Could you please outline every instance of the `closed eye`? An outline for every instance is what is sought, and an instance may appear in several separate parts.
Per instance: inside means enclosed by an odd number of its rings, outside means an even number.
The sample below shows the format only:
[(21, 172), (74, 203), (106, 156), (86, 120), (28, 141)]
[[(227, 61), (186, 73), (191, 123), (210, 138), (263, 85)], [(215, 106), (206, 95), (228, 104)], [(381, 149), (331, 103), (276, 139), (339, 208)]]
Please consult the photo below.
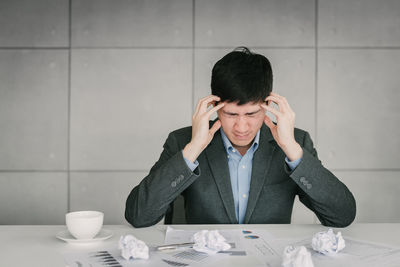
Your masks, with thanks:
[[(253, 117), (257, 116), (261, 109), (253, 112), (245, 113), (245, 116), (249, 117)], [(223, 111), (221, 112), (225, 113), (223, 114), (229, 117), (235, 117), (239, 115), (240, 114)]]
[(223, 112), (224, 114), (229, 117), (234, 117), (238, 115), (237, 113), (232, 113), (224, 111)]
[(258, 111), (247, 113), (246, 112), (246, 116), (251, 117), (255, 117), (260, 111), (259, 109)]

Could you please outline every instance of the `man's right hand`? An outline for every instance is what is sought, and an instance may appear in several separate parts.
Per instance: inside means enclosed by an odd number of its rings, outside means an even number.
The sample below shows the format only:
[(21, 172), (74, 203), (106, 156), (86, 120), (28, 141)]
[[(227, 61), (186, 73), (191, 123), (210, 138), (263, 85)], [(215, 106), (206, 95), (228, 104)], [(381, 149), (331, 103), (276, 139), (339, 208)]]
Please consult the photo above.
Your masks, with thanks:
[[(210, 95), (199, 100), (196, 109), (192, 118), (192, 138), (190, 142), (186, 145), (183, 151), (183, 154), (185, 158), (193, 162), (195, 161), (200, 154), (208, 145), (211, 141), (215, 133), (221, 126), (221, 122), (217, 120), (210, 129), (209, 127), (209, 121), (212, 114), (224, 106), (224, 103), (221, 103), (216, 106), (215, 105), (220, 99), (218, 96)], [(209, 110), (207, 110), (212, 104), (214, 107)]]

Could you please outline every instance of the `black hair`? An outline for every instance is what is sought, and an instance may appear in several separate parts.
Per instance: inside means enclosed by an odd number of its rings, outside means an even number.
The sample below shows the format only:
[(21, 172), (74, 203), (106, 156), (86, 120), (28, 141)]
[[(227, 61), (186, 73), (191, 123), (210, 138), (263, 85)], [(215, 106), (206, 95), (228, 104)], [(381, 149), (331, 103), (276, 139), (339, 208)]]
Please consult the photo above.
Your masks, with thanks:
[(264, 102), (266, 97), (269, 95), (272, 90), (272, 86), (273, 78), (271, 65), (268, 59), (262, 55), (253, 53), (246, 47), (238, 47), (226, 55), (215, 64), (212, 70), (211, 86), (212, 94), (220, 97), (222, 102), (234, 102), (240, 105), (252, 102), (253, 103)]

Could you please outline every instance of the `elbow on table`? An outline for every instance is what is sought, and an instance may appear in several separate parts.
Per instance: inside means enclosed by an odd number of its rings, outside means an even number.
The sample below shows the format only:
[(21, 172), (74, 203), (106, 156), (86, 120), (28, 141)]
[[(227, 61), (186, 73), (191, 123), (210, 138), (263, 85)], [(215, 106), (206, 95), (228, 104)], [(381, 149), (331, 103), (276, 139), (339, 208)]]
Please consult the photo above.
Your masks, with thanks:
[(131, 213), (127, 208), (125, 211), (125, 218), (129, 224), (130, 223), (134, 228), (140, 228), (149, 227), (154, 225), (158, 223), (163, 217), (163, 216), (160, 218), (156, 220), (147, 219), (147, 217), (143, 215), (139, 215), (137, 214), (135, 215)]
[(328, 227), (343, 228), (348, 227), (354, 220), (354, 218), (341, 218), (334, 221), (325, 221), (321, 224)]
[(331, 227), (342, 228), (346, 227), (352, 224), (356, 216), (356, 210), (355, 201), (354, 204), (344, 210), (341, 211), (340, 214), (337, 214), (334, 219), (330, 220), (325, 219), (321, 220), (321, 223), (325, 226)]
[(141, 226), (140, 222), (137, 222), (137, 220), (135, 220), (133, 216), (132, 217), (126, 209), (125, 211), (125, 217), (126, 221), (134, 227), (136, 228), (140, 228)]
[(154, 224), (145, 223), (147, 222), (142, 222), (138, 220), (129, 220), (127, 219), (128, 222), (135, 228), (143, 228), (148, 227), (153, 225)]
[(356, 215), (356, 202), (353, 195), (351, 195), (347, 209), (344, 209), (344, 213), (342, 217), (342, 223), (340, 227), (346, 227), (350, 225), (355, 219)]
[(149, 222), (145, 213), (145, 209), (141, 208), (139, 202), (138, 203), (137, 191), (137, 187), (135, 187), (129, 195), (126, 201), (125, 206), (125, 214), (124, 214), (126, 221), (134, 227), (137, 228), (141, 228), (150, 226), (155, 224), (157, 223), (153, 223)]
[(131, 224), (134, 228), (142, 228), (148, 226), (145, 222), (140, 219), (141, 216), (136, 216), (130, 211), (126, 207), (125, 214), (125, 218), (127, 222)]

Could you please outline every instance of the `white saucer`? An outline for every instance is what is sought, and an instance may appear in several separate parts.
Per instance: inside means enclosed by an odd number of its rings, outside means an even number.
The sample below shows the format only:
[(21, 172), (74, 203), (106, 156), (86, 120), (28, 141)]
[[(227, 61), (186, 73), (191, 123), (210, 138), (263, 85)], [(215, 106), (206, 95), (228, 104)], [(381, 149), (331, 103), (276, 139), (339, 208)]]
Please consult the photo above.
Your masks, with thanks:
[(108, 239), (109, 238), (113, 235), (112, 231), (111, 231), (103, 229), (92, 239), (77, 239), (72, 236), (69, 232), (70, 231), (66, 230), (59, 232), (55, 237), (59, 239), (65, 241), (69, 243), (75, 243), (86, 244), (90, 243), (97, 242)]

